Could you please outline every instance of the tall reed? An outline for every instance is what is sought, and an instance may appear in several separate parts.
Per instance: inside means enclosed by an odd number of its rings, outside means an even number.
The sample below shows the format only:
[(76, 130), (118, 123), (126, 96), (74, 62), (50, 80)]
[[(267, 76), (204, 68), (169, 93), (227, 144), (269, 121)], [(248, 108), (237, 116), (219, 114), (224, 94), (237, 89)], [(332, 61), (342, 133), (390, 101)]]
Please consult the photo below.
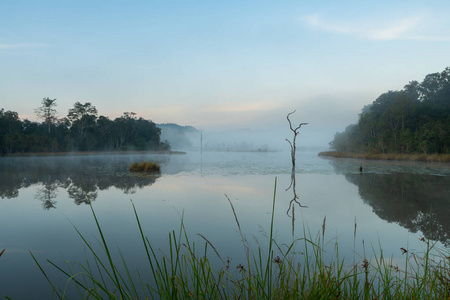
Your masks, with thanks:
[[(144, 233), (134, 202), (132, 205), (142, 246), (146, 257), (146, 262), (134, 271), (130, 270), (125, 258), (121, 252), (115, 256), (111, 251), (91, 203), (91, 210), (99, 234), (102, 251), (96, 250), (78, 230), (74, 227), (86, 247), (86, 261), (78, 265), (79, 271), (67, 266), (63, 268), (48, 260), (46, 261), (67, 277), (66, 285), (61, 289), (47, 274), (44, 268), (32, 254), (33, 258), (52, 288), (54, 295), (59, 299), (70, 299), (67, 295), (67, 287), (72, 286), (78, 290), (77, 298), (92, 299), (431, 299), (446, 299), (450, 297), (450, 256), (447, 249), (437, 249), (431, 241), (423, 239), (426, 244), (425, 253), (413, 253), (404, 248), (405, 266), (404, 270), (393, 264), (393, 259), (385, 259), (382, 249), (377, 250), (372, 247), (372, 254), (367, 256), (365, 246), (362, 255), (354, 254), (352, 263), (348, 264), (346, 260), (339, 255), (339, 244), (336, 238), (331, 248), (326, 241), (326, 216), (321, 231), (314, 238), (303, 224), (303, 237), (294, 241), (289, 245), (280, 245), (273, 237), (275, 225), (274, 215), (275, 211), (276, 184), (275, 180), (268, 245), (252, 248), (246, 238), (231, 200), (227, 197), (240, 234), (246, 259), (244, 264), (231, 265), (230, 260), (223, 260), (219, 252), (207, 238), (198, 234), (203, 242), (197, 243), (191, 241), (184, 225), (184, 219), (182, 215), (179, 229), (169, 233), (169, 251), (162, 254)], [(221, 267), (217, 268), (212, 267), (212, 260), (221, 261)], [(357, 225), (355, 220), (354, 236), (355, 242)]]

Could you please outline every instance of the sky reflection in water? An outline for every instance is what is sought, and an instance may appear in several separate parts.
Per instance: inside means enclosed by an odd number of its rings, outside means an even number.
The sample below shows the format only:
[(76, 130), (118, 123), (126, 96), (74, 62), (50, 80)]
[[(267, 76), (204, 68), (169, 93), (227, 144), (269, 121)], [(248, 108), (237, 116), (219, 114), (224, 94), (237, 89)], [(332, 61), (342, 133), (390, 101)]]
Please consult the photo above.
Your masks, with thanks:
[[(275, 218), (275, 237), (279, 243), (291, 243), (294, 238), (303, 237), (304, 230), (314, 237), (321, 231), (323, 220), (326, 215), (326, 240), (331, 249), (337, 239), (341, 255), (353, 258), (353, 252), (355, 219), (357, 224), (356, 252), (363, 255), (362, 239), (365, 243), (367, 256), (372, 253), (372, 245), (378, 250), (380, 243), (386, 256), (393, 255), (395, 263), (403, 263), (400, 247), (421, 250), (424, 246), (417, 240), (424, 235), (447, 244), (450, 231), (449, 213), (450, 185), (450, 169), (447, 165), (433, 164), (366, 161), (318, 158), (316, 151), (305, 151), (298, 152), (295, 182), (295, 190), (300, 205), (289, 206), (293, 197), (293, 189), (286, 190), (291, 184), (290, 154), (286, 152), (223, 153), (189, 153), (185, 155), (111, 155), (101, 156), (0, 158), (0, 225), (2, 229), (0, 237), (0, 250), (7, 248), (0, 260), (0, 291), (13, 298), (26, 298), (30, 294), (22, 287), (32, 285), (36, 297), (48, 298), (50, 288), (30, 257), (30, 249), (42, 263), (49, 259), (58, 263), (83, 261), (85, 256), (82, 242), (72, 226), (71, 222), (95, 245), (97, 236), (89, 207), (86, 203), (86, 193), (92, 198), (94, 208), (112, 247), (118, 245), (132, 266), (141, 264), (143, 254), (130, 200), (136, 205), (145, 232), (156, 246), (164, 251), (168, 246), (168, 233), (179, 228), (182, 214), (187, 229), (194, 239), (204, 243), (195, 233), (203, 234), (219, 251), (223, 258), (229, 257), (235, 265), (243, 262), (244, 253), (232, 211), (226, 197), (232, 201), (246, 238), (253, 244), (267, 245), (265, 233), (269, 232), (275, 177), (277, 182)], [(163, 166), (161, 176), (136, 176), (126, 170), (133, 161), (156, 160)], [(60, 275), (46, 264), (51, 276)], [(295, 223), (292, 228), (292, 207), (294, 207)], [(363, 174), (359, 173), (359, 165), (363, 165)], [(430, 224), (430, 206), (433, 218)], [(433, 232), (427, 233), (427, 228), (433, 228)]]

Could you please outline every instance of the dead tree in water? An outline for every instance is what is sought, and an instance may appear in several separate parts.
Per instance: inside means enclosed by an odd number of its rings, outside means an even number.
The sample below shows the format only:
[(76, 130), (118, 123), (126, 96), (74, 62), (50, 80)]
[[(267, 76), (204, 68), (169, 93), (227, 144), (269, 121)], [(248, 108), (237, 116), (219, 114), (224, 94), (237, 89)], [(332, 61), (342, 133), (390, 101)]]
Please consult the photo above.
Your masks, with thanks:
[(285, 140), (290, 144), (291, 150), (292, 167), (291, 176), (291, 182), (290, 186), (285, 190), (293, 189), (293, 199), (290, 201), (288, 209), (286, 212), (287, 215), (292, 218), (292, 235), (294, 238), (295, 208), (296, 203), (300, 207), (306, 207), (299, 202), (299, 198), (296, 192), (295, 179), (295, 162), (296, 142), (296, 138), (299, 132), (298, 131), (302, 125), (306, 125), (309, 123), (301, 123), (294, 129), (291, 122), (289, 118), (291, 114), (296, 113), (295, 109), (294, 111), (288, 114), (287, 117), (291, 131), (295, 134), (292, 142), (287, 139)]
[(287, 119), (289, 123), (291, 131), (293, 131), (294, 135), (294, 137), (292, 143), (287, 138), (286, 141), (290, 144), (291, 150), (292, 167), (294, 170), (295, 166), (295, 161), (296, 143), (296, 138), (299, 132), (298, 131), (301, 127), (302, 125), (306, 125), (309, 123), (301, 123), (294, 129), (289, 118), (290, 115), (296, 112), (296, 110), (295, 110), (287, 115)]
[(292, 188), (293, 192), (293, 199), (289, 202), (289, 206), (287, 211), (286, 212), (287, 216), (291, 218), (292, 218), (292, 235), (294, 238), (295, 220), (295, 208), (296, 204), (301, 208), (306, 208), (307, 206), (302, 205), (299, 201), (299, 197), (296, 192), (296, 182), (295, 171), (294, 167), (293, 167), (291, 175), (291, 182), (290, 186), (286, 189), (286, 191)]

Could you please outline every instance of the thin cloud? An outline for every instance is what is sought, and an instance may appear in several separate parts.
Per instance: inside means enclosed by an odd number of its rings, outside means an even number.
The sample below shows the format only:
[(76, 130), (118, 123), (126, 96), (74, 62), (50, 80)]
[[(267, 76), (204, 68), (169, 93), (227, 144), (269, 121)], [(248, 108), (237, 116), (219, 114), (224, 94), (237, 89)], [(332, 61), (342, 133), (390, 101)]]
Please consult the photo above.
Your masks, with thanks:
[(415, 29), (419, 28), (422, 22), (423, 18), (419, 17), (408, 17), (410, 18), (405, 18), (391, 24), (384, 28), (374, 30), (373, 29), (371, 33), (369, 32), (371, 38), (375, 40), (387, 40), (408, 39), (412, 39), (408, 35), (409, 32), (415, 31)]
[(346, 34), (352, 35), (358, 33), (358, 31), (355, 26), (349, 25), (351, 24), (347, 24), (336, 22), (328, 22), (322, 19), (320, 16), (316, 15), (310, 15), (306, 16), (303, 16), (301, 19), (309, 25), (315, 28), (326, 31), (335, 33)]
[(21, 44), (1, 44), (0, 42), (0, 50), (18, 49), (24, 49), (40, 47), (45, 46), (42, 44), (29, 44), (25, 43)]
[(430, 41), (445, 41), (450, 40), (450, 37), (442, 36), (431, 36), (417, 34), (424, 28), (424, 24), (428, 23), (426, 18), (423, 16), (412, 16), (399, 19), (395, 21), (387, 22), (388, 21), (378, 22), (340, 22), (327, 20), (318, 15), (308, 15), (301, 18), (304, 22), (310, 26), (324, 31), (352, 36), (365, 39), (380, 41), (405, 40)]

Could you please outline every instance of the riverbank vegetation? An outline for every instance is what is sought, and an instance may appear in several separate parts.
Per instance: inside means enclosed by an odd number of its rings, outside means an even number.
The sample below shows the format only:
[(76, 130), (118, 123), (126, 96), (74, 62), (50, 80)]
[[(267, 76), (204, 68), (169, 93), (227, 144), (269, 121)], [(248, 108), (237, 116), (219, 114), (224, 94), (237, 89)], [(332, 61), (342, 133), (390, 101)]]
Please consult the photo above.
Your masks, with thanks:
[(149, 161), (147, 162), (139, 162), (141, 163), (136, 162), (131, 165), (129, 169), (130, 172), (160, 172), (160, 167), (157, 163)]
[(433, 162), (443, 162), (447, 163), (450, 162), (450, 154), (415, 154), (393, 153), (361, 153), (345, 152), (329, 151), (321, 152), (317, 155), (322, 156), (326, 156), (340, 158), (352, 158), (374, 160), (389, 160), (410, 161)]
[(90, 103), (75, 102), (73, 109), (69, 109), (67, 116), (58, 119), (56, 109), (56, 99), (43, 98), (40, 108), (36, 109), (36, 114), (43, 122), (36, 122), (20, 119), (17, 112), (0, 110), (0, 155), (9, 155), (17, 153), (70, 152), (79, 151), (83, 152), (90, 151), (125, 151), (134, 150), (138, 151), (151, 150), (167, 151), (171, 148), (168, 143), (160, 141), (161, 130), (152, 121), (137, 117), (135, 113), (126, 112), (121, 116), (113, 120), (105, 116), (99, 116), (96, 108)]
[[(77, 231), (87, 250), (86, 262), (78, 265), (80, 270), (68, 265), (64, 267), (50, 261), (50, 267), (55, 267), (68, 279), (64, 288), (58, 287), (53, 279), (48, 276), (47, 268), (32, 255), (41, 271), (52, 287), (54, 295), (61, 299), (66, 299), (66, 289), (75, 284), (79, 294), (76, 298), (91, 299), (431, 299), (447, 299), (450, 295), (450, 266), (448, 250), (438, 249), (435, 244), (422, 238), (424, 253), (416, 253), (406, 248), (400, 248), (404, 258), (404, 266), (400, 266), (379, 249), (372, 247), (371, 253), (354, 254), (350, 262), (339, 255), (339, 242), (329, 244), (325, 241), (326, 219), (324, 219), (321, 232), (314, 237), (304, 228), (303, 237), (288, 245), (278, 243), (273, 237), (274, 229), (275, 193), (274, 193), (270, 229), (267, 245), (259, 245), (257, 249), (252, 248), (241, 228), (237, 214), (230, 199), (230, 204), (245, 253), (245, 261), (233, 262), (230, 258), (224, 259), (219, 252), (207, 238), (198, 233), (200, 243), (190, 240), (182, 218), (178, 233), (174, 231), (169, 234), (169, 252), (161, 253), (144, 233), (137, 210), (133, 204), (134, 212), (141, 245), (147, 259), (136, 269), (126, 264), (126, 258), (119, 252), (116, 258), (105, 238), (101, 225), (91, 204), (92, 213), (98, 230), (102, 250), (97, 251), (77, 229)], [(221, 267), (217, 268), (213, 267), (215, 261), (221, 262)], [(354, 225), (354, 239), (356, 240), (357, 223)]]
[(349, 125), (344, 132), (336, 133), (333, 140), (330, 144), (333, 149), (339, 152), (382, 154), (394, 153), (407, 154), (450, 154), (450, 67), (447, 67), (444, 71), (427, 75), (421, 83), (414, 81), (409, 82), (402, 90), (385, 92), (381, 95), (371, 104), (363, 108), (357, 124)]

